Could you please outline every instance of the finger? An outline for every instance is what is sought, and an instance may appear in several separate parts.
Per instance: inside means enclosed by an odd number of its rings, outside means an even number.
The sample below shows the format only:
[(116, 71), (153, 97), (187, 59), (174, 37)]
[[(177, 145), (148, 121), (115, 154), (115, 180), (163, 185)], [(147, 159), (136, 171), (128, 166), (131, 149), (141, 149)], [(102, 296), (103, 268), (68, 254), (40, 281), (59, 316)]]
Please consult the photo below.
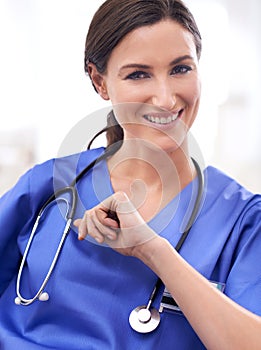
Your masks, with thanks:
[(101, 221), (104, 225), (105, 225), (112, 228), (112, 229), (116, 230), (120, 228), (120, 227), (117, 221), (111, 218), (107, 217), (105, 218)]
[(110, 222), (109, 218), (110, 219), (112, 219), (111, 223), (113, 227), (118, 227), (116, 226), (120, 227), (120, 221), (118, 216), (116, 212), (111, 210), (110, 209), (107, 213), (107, 219), (109, 220), (105, 220), (109, 222)]
[(96, 226), (96, 225), (93, 219), (93, 212), (91, 215), (89, 214), (87, 222), (87, 228), (89, 236), (90, 236), (95, 239), (98, 243), (103, 243), (105, 238), (104, 237), (100, 232)]
[[(137, 213), (137, 210), (132, 203), (125, 192), (121, 191), (115, 193), (111, 196), (105, 199), (101, 204), (101, 209), (108, 214), (103, 219), (105, 219), (104, 224), (109, 223), (113, 228), (120, 227), (121, 225), (121, 219), (122, 215), (128, 216), (129, 214), (133, 214)], [(112, 219), (113, 221), (109, 220)]]
[(116, 213), (109, 210), (99, 209), (96, 214), (99, 221), (104, 225), (111, 228), (116, 229), (120, 227), (120, 223)]
[(108, 214), (110, 214), (112, 219), (115, 219), (115, 217), (113, 217), (113, 213), (116, 216), (119, 203), (129, 202), (129, 199), (126, 193), (122, 191), (120, 191), (113, 194), (113, 195), (107, 198), (102, 202), (100, 204), (100, 209), (101, 209)]
[(81, 219), (77, 219), (74, 221), (74, 225), (78, 228), (78, 238), (79, 240), (83, 240), (86, 237), (88, 233), (86, 221), (86, 216), (84, 215), (85, 216)]
[(76, 219), (73, 221), (73, 225), (78, 228), (80, 224), (82, 219)]
[(107, 236), (112, 233), (111, 232), (105, 229), (103, 225), (101, 225), (96, 215), (96, 210), (91, 209), (93, 210), (86, 211), (84, 216), (79, 227), (79, 230), (80, 240), (84, 239), (87, 235), (87, 234), (91, 237), (95, 239), (98, 243), (103, 243), (105, 239), (105, 236)]
[[(103, 238), (106, 237), (110, 239), (111, 240), (113, 240), (117, 238), (117, 235), (115, 229), (113, 229), (112, 230), (111, 225), (115, 225), (115, 221), (111, 219), (105, 220), (107, 219), (106, 217), (107, 213), (98, 211), (94, 211), (92, 214), (91, 218), (93, 223), (98, 231), (99, 234), (103, 236)], [(107, 221), (107, 226), (105, 223), (104, 225), (104, 221), (106, 223)], [(117, 227), (118, 229), (118, 224)]]
[[(108, 227), (113, 227), (117, 228), (118, 226), (113, 219), (106, 220), (106, 212), (100, 213), (100, 219), (104, 224), (101, 223), (97, 217), (95, 211), (86, 211), (82, 219), (78, 219), (74, 220), (74, 224), (78, 229), (78, 240), (84, 240), (88, 234), (96, 240), (97, 242), (102, 243), (104, 242), (105, 236), (111, 240), (116, 238), (116, 233)], [(103, 225), (108, 225), (107, 227)]]
[(80, 229), (83, 220), (81, 219), (75, 219), (73, 223), (73, 224), (78, 230), (78, 240), (82, 240), (86, 237), (87, 233), (85, 233), (84, 234), (83, 229)]
[(84, 240), (88, 234), (94, 238), (100, 243), (104, 242), (104, 238), (100, 235), (92, 221), (91, 216), (89, 211), (86, 211), (82, 219), (76, 219), (74, 222), (76, 227), (78, 227), (78, 239), (80, 240)]

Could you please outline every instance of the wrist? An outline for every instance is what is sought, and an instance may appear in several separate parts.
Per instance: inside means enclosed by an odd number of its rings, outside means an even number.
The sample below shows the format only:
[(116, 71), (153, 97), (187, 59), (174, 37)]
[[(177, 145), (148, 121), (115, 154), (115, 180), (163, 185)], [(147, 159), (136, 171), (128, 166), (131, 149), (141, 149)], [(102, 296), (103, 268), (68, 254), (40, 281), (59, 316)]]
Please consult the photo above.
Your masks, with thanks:
[(141, 261), (149, 267), (155, 272), (157, 273), (158, 267), (159, 259), (158, 259), (160, 255), (165, 254), (165, 251), (169, 249), (169, 244), (167, 240), (157, 235), (156, 234), (153, 238), (144, 243), (140, 245), (135, 247), (135, 252), (133, 255), (140, 259)]

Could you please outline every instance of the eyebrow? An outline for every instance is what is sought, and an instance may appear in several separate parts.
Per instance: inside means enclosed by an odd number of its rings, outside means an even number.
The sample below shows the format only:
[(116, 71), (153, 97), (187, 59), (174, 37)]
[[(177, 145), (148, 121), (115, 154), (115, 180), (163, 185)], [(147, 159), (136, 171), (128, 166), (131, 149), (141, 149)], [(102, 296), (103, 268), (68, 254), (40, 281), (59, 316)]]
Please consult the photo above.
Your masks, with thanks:
[[(131, 64), (127, 64), (121, 67), (120, 70), (121, 71), (125, 69), (131, 68), (146, 69), (150, 69), (151, 67), (151, 66), (143, 64), (135, 63), (129, 63)], [(170, 66), (177, 64), (185, 60), (192, 59), (193, 61), (193, 57), (189, 55), (185, 55), (183, 56), (177, 57), (177, 58), (170, 62)]]
[(185, 60), (194, 60), (192, 56), (188, 55), (183, 55), (185, 56), (181, 56), (173, 60), (170, 64), (171, 65), (173, 65), (181, 62)]

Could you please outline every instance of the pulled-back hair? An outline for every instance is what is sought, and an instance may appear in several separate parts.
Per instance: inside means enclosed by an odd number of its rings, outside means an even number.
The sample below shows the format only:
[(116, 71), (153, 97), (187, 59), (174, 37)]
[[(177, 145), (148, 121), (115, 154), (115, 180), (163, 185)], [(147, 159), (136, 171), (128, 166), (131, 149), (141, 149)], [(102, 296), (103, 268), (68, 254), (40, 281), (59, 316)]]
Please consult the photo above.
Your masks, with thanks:
[[(88, 64), (93, 63), (96, 67), (98, 72), (102, 74), (106, 72), (108, 61), (113, 50), (128, 33), (143, 26), (156, 24), (158, 22), (167, 19), (171, 19), (178, 23), (184, 28), (188, 30), (193, 36), (198, 59), (200, 58), (201, 52), (201, 36), (193, 16), (189, 10), (181, 0), (106, 0), (100, 7), (95, 14), (90, 25), (86, 40), (85, 49), (84, 68), (87, 75), (88, 73)], [(122, 140), (123, 136), (123, 130), (117, 122), (112, 111), (108, 116), (107, 140), (109, 144)]]

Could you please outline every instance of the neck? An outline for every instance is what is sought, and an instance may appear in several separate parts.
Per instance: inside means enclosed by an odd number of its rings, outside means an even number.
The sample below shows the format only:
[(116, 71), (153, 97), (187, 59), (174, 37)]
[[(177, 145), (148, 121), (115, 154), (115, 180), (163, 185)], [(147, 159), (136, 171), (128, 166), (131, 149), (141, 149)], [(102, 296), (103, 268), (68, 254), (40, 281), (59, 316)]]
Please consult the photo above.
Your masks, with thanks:
[(178, 182), (182, 190), (195, 176), (195, 171), (193, 163), (188, 153), (187, 141), (179, 148), (173, 151), (168, 151), (153, 147), (147, 147), (140, 144), (143, 141), (137, 140), (129, 142), (124, 142), (122, 146), (116, 154), (111, 157), (108, 162), (109, 170), (112, 175), (118, 178), (128, 178), (134, 181), (138, 179), (145, 181), (147, 185), (154, 186), (163, 181), (167, 185), (173, 186), (173, 182)]
[(172, 152), (154, 148), (141, 146), (137, 147), (132, 143), (124, 142), (119, 151), (108, 160), (108, 166), (114, 191), (123, 191), (127, 194), (141, 214), (147, 221), (163, 208), (170, 201), (185, 187), (195, 178), (195, 171), (193, 163), (188, 154), (186, 145)]

